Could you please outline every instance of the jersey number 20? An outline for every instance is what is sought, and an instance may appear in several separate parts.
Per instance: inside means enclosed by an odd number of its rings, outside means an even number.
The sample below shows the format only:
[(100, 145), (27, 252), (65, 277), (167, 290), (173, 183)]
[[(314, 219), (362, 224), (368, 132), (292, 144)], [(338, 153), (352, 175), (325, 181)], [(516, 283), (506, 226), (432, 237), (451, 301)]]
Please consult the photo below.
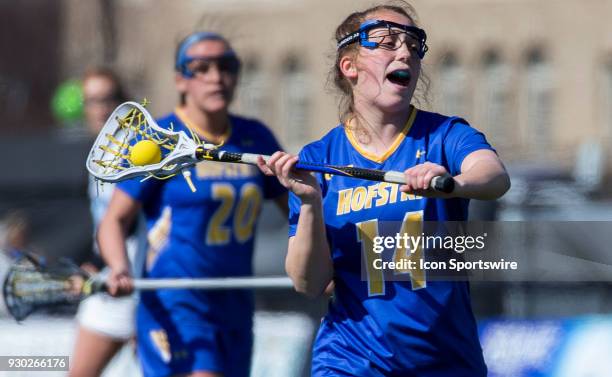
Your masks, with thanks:
[[(236, 191), (233, 185), (226, 183), (214, 183), (211, 188), (213, 198), (221, 202), (220, 206), (211, 218), (208, 227), (206, 238), (207, 245), (223, 245), (229, 243), (232, 235), (232, 229), (237, 242), (243, 243), (252, 238), (255, 222), (260, 210), (262, 199), (262, 194), (258, 186), (252, 183), (245, 183), (240, 190), (238, 205), (234, 206), (236, 199)], [(227, 224), (229, 217), (233, 218), (232, 224)]]

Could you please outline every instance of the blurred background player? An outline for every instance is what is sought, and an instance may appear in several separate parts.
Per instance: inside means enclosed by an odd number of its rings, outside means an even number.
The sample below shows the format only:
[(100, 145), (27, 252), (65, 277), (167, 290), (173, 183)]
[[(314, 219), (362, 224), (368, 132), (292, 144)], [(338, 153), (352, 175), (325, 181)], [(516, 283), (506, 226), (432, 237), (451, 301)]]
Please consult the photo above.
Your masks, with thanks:
[(14, 210), (7, 213), (0, 221), (0, 250), (8, 259), (12, 263), (21, 262), (24, 258), (31, 257), (35, 262), (45, 265), (46, 259), (42, 253), (32, 245), (30, 237), (31, 226), (29, 217), (25, 211), (19, 210)]
[[(336, 29), (337, 54), (333, 72), (333, 81), (344, 95), (346, 108), (341, 109), (341, 123), (320, 140), (306, 146), (299, 155), (300, 160), (320, 163), (404, 171), (407, 184), (400, 186), (363, 181), (341, 177), (326, 178), (292, 170), (299, 157), (276, 152), (266, 166), (261, 160), (260, 167), (268, 174), (276, 174), (283, 185), (290, 190), (290, 233), (286, 268), (297, 290), (311, 296), (319, 296), (333, 279), (335, 285), (334, 298), (322, 323), (313, 348), (312, 376), (486, 376), (487, 372), (471, 308), (468, 282), (426, 281), (422, 271), (412, 270), (409, 281), (384, 281), (383, 270), (374, 270), (367, 261), (373, 246), (368, 244), (389, 222), (402, 223), (402, 232), (409, 228), (408, 222), (467, 220), (468, 199), (495, 199), (504, 194), (511, 185), (503, 165), (483, 134), (472, 128), (462, 119), (419, 110), (411, 104), (427, 48), (425, 31), (417, 27), (414, 9), (406, 2), (396, 2), (391, 5), (380, 5), (349, 15)], [(455, 178), (456, 187), (452, 195), (429, 190), (432, 177), (450, 174)], [(350, 196), (358, 190), (369, 193), (375, 189), (377, 193), (370, 206)], [(366, 257), (367, 281), (361, 278), (362, 259)]]
[[(137, 299), (135, 295), (117, 298), (104, 294), (97, 294), (81, 302), (77, 316), (79, 325), (71, 363), (70, 377), (99, 376), (112, 358), (134, 334), (135, 311)], [(114, 109), (126, 99), (120, 80), (112, 70), (102, 67), (96, 67), (86, 70), (82, 80), (85, 122), (90, 134), (95, 139)], [(112, 184), (100, 184), (90, 177), (88, 191), (94, 227), (96, 230), (105, 213), (114, 188)], [(126, 245), (135, 275), (141, 269), (146, 245), (146, 236), (143, 222), (141, 220), (141, 229), (132, 229), (133, 235), (127, 239)], [(98, 271), (92, 263), (85, 263), (81, 267), (92, 274)]]
[[(265, 176), (252, 166), (203, 162), (190, 169), (197, 192), (192, 192), (182, 175), (166, 180), (127, 181), (118, 185), (101, 225), (98, 237), (103, 257), (112, 270), (108, 282), (112, 295), (132, 291), (131, 276), (123, 245), (127, 228), (142, 207), (147, 218), (150, 245), (147, 260), (146, 277), (157, 278), (251, 276), (255, 228), (263, 199), (274, 199), (283, 212), (287, 212), (287, 192), (274, 178)], [(189, 375), (194, 376), (248, 376), (253, 342), (252, 321), (254, 306), (252, 292), (245, 291), (157, 290), (141, 293), (137, 317), (137, 338), (139, 355), (145, 376)], [(240, 61), (226, 39), (219, 34), (208, 32), (197, 32), (186, 37), (177, 47), (175, 58), (175, 83), (181, 99), (174, 112), (158, 120), (160, 126), (197, 134), (209, 143), (223, 144), (223, 150), (268, 154), (281, 148), (272, 134), (262, 123), (229, 114), (228, 110), (238, 80)]]

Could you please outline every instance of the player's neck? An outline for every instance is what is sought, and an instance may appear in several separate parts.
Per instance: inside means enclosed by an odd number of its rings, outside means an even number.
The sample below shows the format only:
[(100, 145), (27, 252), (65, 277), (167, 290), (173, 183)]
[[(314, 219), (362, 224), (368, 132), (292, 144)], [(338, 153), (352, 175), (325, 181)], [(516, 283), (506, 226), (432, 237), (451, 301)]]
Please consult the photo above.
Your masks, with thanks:
[(200, 110), (192, 106), (186, 105), (178, 108), (182, 116), (187, 119), (183, 119), (192, 130), (198, 133), (210, 142), (215, 143), (221, 143), (227, 134), (230, 126), (229, 116), (227, 112), (207, 113)]
[(378, 155), (384, 154), (396, 140), (398, 136), (403, 130), (410, 115), (410, 111), (403, 111), (395, 113), (384, 112), (380, 109), (374, 106), (370, 106), (363, 104), (355, 103), (355, 108), (359, 114), (353, 121), (350, 129), (357, 130), (356, 139), (362, 147), (369, 152)]

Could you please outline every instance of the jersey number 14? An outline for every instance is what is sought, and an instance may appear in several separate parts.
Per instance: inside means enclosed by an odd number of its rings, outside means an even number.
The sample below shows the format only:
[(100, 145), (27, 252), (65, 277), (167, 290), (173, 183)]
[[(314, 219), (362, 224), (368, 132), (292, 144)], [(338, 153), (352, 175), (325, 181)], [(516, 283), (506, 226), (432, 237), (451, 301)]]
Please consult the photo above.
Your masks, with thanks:
[[(367, 276), (368, 294), (370, 296), (385, 295), (385, 269), (379, 268), (382, 263), (375, 263), (377, 259), (381, 259), (383, 254), (375, 252), (375, 240), (379, 238), (379, 219), (374, 219), (362, 222), (356, 224), (358, 241), (361, 243), (361, 251), (364, 259)], [(426, 287), (425, 271), (419, 269), (420, 261), (423, 257), (423, 251), (419, 245), (414, 251), (404, 247), (403, 242), (400, 242), (396, 247), (392, 257), (392, 261), (399, 265), (402, 260), (409, 263), (416, 267), (403, 269), (396, 268), (393, 273), (396, 275), (405, 274), (409, 274), (413, 290)], [(402, 222), (399, 234), (403, 238), (405, 234), (408, 237), (419, 236), (422, 232), (422, 227), (423, 211), (406, 212)]]

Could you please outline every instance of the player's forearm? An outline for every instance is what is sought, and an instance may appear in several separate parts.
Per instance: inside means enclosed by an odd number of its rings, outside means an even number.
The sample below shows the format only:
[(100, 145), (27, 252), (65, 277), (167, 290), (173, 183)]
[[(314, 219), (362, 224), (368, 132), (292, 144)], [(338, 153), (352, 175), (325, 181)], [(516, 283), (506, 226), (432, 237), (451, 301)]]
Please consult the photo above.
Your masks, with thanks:
[(295, 236), (290, 240), (286, 262), (286, 271), (292, 280), (297, 291), (311, 297), (316, 297), (322, 294), (333, 277), (333, 266), (323, 220), (321, 200), (319, 200), (314, 203), (308, 204), (302, 204)]
[(109, 267), (115, 271), (129, 271), (129, 261), (127, 257), (127, 253), (125, 247), (126, 232), (125, 231), (126, 227), (119, 219), (107, 216), (101, 221), (97, 235), (97, 240), (102, 258)]
[(507, 192), (510, 187), (510, 179), (501, 162), (491, 159), (488, 159), (475, 162), (469, 169), (459, 175), (454, 177), (456, 182), (456, 186), (453, 194), (459, 197), (483, 200), (492, 200), (497, 199)]

